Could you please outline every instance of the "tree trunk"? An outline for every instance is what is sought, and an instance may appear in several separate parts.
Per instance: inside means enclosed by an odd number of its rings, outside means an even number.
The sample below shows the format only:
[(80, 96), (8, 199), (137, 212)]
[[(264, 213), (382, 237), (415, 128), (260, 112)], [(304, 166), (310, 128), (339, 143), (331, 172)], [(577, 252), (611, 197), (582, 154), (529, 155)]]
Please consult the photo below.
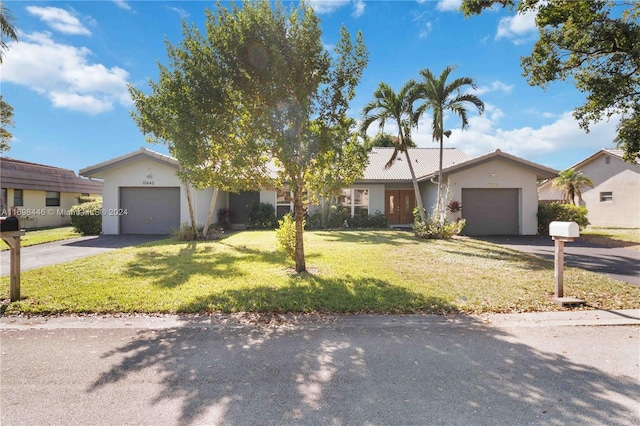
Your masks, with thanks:
[(188, 205), (189, 214), (192, 228), (196, 239), (200, 238), (199, 237), (195, 216), (192, 195), (192, 187), (189, 183), (185, 181), (185, 189)]
[(304, 228), (303, 224), (304, 220), (304, 215), (303, 196), (301, 186), (298, 184), (294, 194), (294, 211), (296, 230), (295, 262), (296, 264), (295, 268), (297, 273), (306, 272), (305, 256), (304, 251), (304, 243), (303, 236)]
[(217, 202), (217, 198), (219, 193), (219, 191), (217, 188), (213, 188), (213, 193), (208, 214), (205, 225), (204, 226), (203, 233), (203, 237), (206, 238), (209, 228), (210, 227), (212, 218), (215, 211), (215, 207)]
[(411, 161), (408, 151), (406, 147), (405, 152), (406, 159), (409, 166), (411, 176), (415, 194), (416, 198), (416, 202), (419, 210), (421, 221), (426, 224), (426, 216), (419, 187)]
[[(440, 220), (440, 224), (444, 223), (444, 209), (442, 205), (442, 198), (443, 192), (442, 188), (443, 184), (442, 172), (443, 166), (443, 140), (444, 136), (443, 134), (438, 138), (440, 139), (439, 158), (438, 184), (437, 198), (436, 203), (436, 211)], [(443, 123), (441, 123), (441, 128), (442, 130)]]

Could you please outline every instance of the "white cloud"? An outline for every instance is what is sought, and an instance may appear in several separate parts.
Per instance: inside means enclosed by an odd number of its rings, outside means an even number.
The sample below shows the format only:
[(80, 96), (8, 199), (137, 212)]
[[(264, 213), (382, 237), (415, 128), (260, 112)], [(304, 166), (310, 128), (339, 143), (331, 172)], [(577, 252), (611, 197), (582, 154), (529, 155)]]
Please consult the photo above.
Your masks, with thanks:
[(311, 5), (318, 14), (328, 14), (350, 3), (350, 0), (310, 0)]
[(494, 81), (488, 85), (478, 86), (473, 93), (478, 96), (489, 92), (501, 91), (505, 93), (510, 93), (514, 86), (509, 84), (504, 83), (499, 81)]
[(184, 9), (179, 7), (167, 6), (168, 9), (175, 12), (183, 18), (186, 18), (190, 16), (189, 12), (188, 12)]
[(419, 38), (426, 38), (432, 31), (432, 23), (430, 22), (426, 22), (424, 28), (418, 33)]
[(115, 102), (128, 107), (131, 103), (127, 86), (128, 71), (118, 67), (108, 68), (102, 64), (90, 62), (91, 51), (86, 48), (57, 43), (52, 40), (50, 33), (34, 33), (23, 35), (20, 43), (11, 43), (11, 55), (8, 55), (3, 64), (3, 82), (23, 85), (49, 98), (54, 106), (94, 114), (110, 110)]
[(437, 10), (442, 12), (447, 11), (457, 11), (457, 10), (460, 6), (462, 2), (462, 0), (439, 0), (436, 6)]
[[(472, 156), (480, 155), (499, 149), (510, 154), (527, 159), (573, 151), (580, 149), (595, 152), (612, 141), (616, 134), (615, 129), (620, 117), (615, 117), (610, 120), (592, 124), (590, 133), (585, 133), (578, 125), (571, 112), (562, 113), (553, 123), (536, 128), (528, 126), (520, 128), (506, 129), (499, 126), (500, 121), (504, 117), (504, 113), (498, 108), (488, 106), (484, 115), (470, 117), (468, 130), (462, 131), (459, 127), (459, 122), (451, 122), (452, 133), (451, 137), (445, 140), (445, 147), (455, 147)], [(432, 146), (431, 135), (429, 123), (430, 117), (426, 117), (425, 123), (413, 136), (418, 145), (427, 147)]]
[(359, 17), (363, 15), (365, 11), (366, 3), (362, 0), (355, 0), (353, 6), (354, 9), (352, 15), (355, 17)]
[(26, 9), (29, 13), (38, 17), (50, 27), (65, 34), (82, 35), (90, 35), (91, 33), (76, 17), (66, 10), (54, 7), (50, 7), (28, 6)]
[(528, 12), (523, 14), (518, 14), (512, 17), (505, 17), (500, 20), (495, 38), (497, 40), (503, 38), (511, 39), (514, 44), (521, 44), (533, 39), (536, 35), (537, 29), (535, 21), (536, 16), (536, 12)]
[(111, 0), (120, 8), (126, 10), (131, 10), (131, 6), (128, 4), (126, 0)]

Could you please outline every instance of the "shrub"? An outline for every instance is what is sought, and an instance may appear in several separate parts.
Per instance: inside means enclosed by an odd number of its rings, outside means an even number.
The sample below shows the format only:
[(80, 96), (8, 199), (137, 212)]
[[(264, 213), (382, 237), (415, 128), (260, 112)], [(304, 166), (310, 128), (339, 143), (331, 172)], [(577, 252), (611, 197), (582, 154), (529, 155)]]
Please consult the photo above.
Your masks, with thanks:
[[(287, 213), (282, 219), (278, 221), (279, 226), (276, 230), (276, 236), (278, 243), (278, 249), (285, 252), (291, 260), (295, 260), (296, 233), (295, 222), (290, 213)], [(306, 223), (303, 220), (303, 229)]]
[(539, 203), (538, 210), (538, 235), (548, 235), (549, 231), (549, 224), (553, 221), (563, 221), (576, 222), (582, 231), (589, 223), (587, 216), (588, 212), (585, 206), (578, 206), (571, 204), (565, 204), (557, 202), (551, 203)]
[[(193, 228), (190, 224), (185, 222), (180, 227), (172, 229), (172, 237), (179, 241), (192, 241), (196, 239), (196, 236), (194, 232)], [(215, 240), (220, 239), (224, 231), (222, 228), (214, 226), (210, 226), (207, 235), (201, 238), (208, 240)], [(205, 226), (198, 226), (198, 232), (201, 236)]]
[(101, 197), (97, 196), (97, 197), (81, 195), (77, 197), (78, 204), (82, 204), (91, 202), (100, 201), (102, 200)]
[(277, 223), (275, 213), (275, 209), (273, 205), (268, 203), (255, 203), (252, 207), (249, 213), (249, 223), (247, 227), (257, 229), (270, 229), (275, 228)]
[(427, 216), (427, 222), (425, 223), (421, 222), (417, 206), (413, 211), (415, 220), (413, 227), (415, 235), (420, 238), (431, 239), (449, 239), (456, 235), (460, 234), (463, 229), (466, 225), (466, 219), (460, 219), (456, 221), (450, 221), (447, 219), (440, 221), (439, 216), (435, 210), (431, 215)]
[(219, 209), (217, 217), (218, 217), (218, 225), (224, 229), (229, 229), (231, 226), (231, 220), (235, 217), (235, 213), (232, 209), (228, 208), (222, 208), (220, 209)]
[(99, 235), (102, 230), (102, 201), (94, 201), (92, 202), (88, 202), (74, 206), (70, 209), (69, 213), (71, 221), (71, 226), (74, 226), (75, 231), (83, 235)]
[(347, 219), (347, 223), (350, 228), (389, 228), (389, 223), (385, 215), (381, 212), (377, 212), (372, 215), (357, 215), (351, 218)]

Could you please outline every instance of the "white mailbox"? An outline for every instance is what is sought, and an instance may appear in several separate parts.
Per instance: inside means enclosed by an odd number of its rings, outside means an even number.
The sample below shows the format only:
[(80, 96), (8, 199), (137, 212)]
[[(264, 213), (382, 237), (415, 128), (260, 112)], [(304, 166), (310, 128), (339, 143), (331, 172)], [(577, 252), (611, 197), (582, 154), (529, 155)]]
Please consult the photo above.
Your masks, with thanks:
[(549, 235), (557, 239), (565, 239), (571, 241), (575, 238), (579, 238), (579, 225), (575, 222), (568, 222), (552, 221), (549, 226)]

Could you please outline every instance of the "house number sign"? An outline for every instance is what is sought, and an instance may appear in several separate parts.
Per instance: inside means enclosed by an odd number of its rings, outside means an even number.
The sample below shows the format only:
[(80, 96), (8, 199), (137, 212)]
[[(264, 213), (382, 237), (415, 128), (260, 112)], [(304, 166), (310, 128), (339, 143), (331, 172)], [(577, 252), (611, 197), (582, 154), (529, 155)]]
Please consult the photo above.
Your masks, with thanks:
[(142, 185), (145, 186), (151, 186), (155, 185), (155, 182), (151, 180), (144, 180), (146, 181), (142, 181)]

